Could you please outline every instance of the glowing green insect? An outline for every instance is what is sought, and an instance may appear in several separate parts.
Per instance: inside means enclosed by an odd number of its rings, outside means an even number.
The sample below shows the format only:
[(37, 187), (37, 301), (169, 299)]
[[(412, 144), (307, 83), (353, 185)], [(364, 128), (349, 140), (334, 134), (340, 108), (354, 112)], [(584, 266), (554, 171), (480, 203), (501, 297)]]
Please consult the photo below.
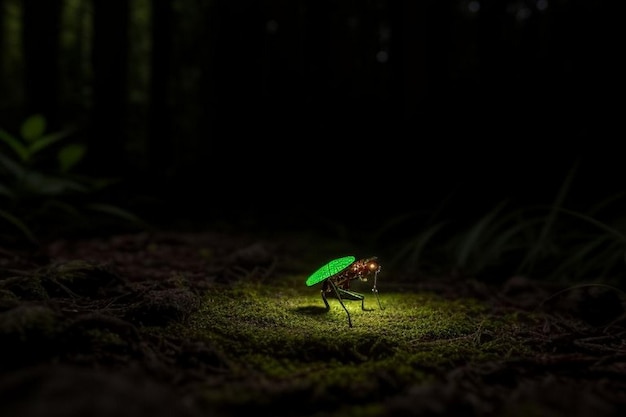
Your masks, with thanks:
[(362, 281), (367, 281), (370, 275), (374, 273), (374, 282), (372, 291), (375, 295), (380, 309), (384, 309), (380, 302), (376, 285), (377, 276), (381, 268), (376, 256), (356, 261), (354, 256), (346, 256), (332, 260), (321, 267), (308, 277), (305, 283), (309, 287), (322, 282), (321, 295), (327, 310), (330, 309), (326, 294), (333, 291), (347, 315), (349, 327), (352, 327), (350, 314), (343, 302), (343, 298), (353, 300), (360, 300), (362, 310), (369, 311), (374, 309), (366, 309), (364, 305), (365, 295), (349, 290), (350, 281), (358, 278)]

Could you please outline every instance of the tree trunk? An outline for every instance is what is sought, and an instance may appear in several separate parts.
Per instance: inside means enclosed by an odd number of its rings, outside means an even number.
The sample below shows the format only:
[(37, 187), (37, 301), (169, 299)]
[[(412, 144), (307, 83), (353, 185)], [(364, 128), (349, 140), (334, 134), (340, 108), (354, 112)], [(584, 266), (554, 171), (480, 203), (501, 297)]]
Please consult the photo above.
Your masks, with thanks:
[(25, 71), (24, 83), (26, 102), (26, 115), (41, 113), (48, 119), (49, 129), (56, 129), (58, 122), (58, 81), (59, 71), (58, 67), (60, 22), (62, 0), (22, 0), (23, 24), (22, 28), (24, 61)]
[[(5, 51), (4, 53), (6, 47), (5, 42), (5, 31), (6, 27), (5, 23), (6, 17), (5, 2), (4, 0), (0, 0), (0, 76), (4, 77), (5, 73), (4, 62), (5, 64)], [(0, 79), (0, 87), (4, 87), (4, 80)]]
[(92, 126), (88, 158), (91, 160), (90, 167), (98, 175), (123, 175), (131, 162), (126, 160), (127, 128), (128, 82), (128, 41), (129, 6), (127, 0), (94, 0), (93, 19), (93, 27), (94, 33), (92, 59), (93, 77), (93, 91)]
[[(0, 0), (0, 91), (4, 92), (0, 98), (0, 113), (5, 113), (10, 106), (10, 101), (7, 96), (10, 95), (7, 90), (9, 89), (7, 77), (8, 74), (6, 66), (5, 68), (6, 62), (7, 47), (5, 29), (6, 31), (6, 5), (4, 0)], [(6, 126), (6, 115), (0, 117), (0, 126)]]
[(172, 116), (174, 112), (171, 104), (172, 50), (173, 45), (172, 38), (172, 4), (170, 0), (152, 0), (151, 4), (152, 10), (152, 28), (151, 32), (152, 48), (151, 63), (149, 132), (147, 145), (148, 163), (148, 171), (166, 180), (171, 174), (173, 160), (172, 153), (174, 146), (172, 135)]

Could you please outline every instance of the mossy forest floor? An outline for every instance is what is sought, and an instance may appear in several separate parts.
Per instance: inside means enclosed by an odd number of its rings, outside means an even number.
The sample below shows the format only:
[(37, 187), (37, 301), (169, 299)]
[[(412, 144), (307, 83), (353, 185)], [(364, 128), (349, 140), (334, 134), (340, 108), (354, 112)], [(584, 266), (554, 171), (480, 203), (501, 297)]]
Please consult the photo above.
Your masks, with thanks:
[(102, 238), (54, 241), (33, 252), (0, 248), (0, 416), (48, 416), (229, 416), (252, 415), (283, 416), (608, 416), (626, 415), (626, 323), (621, 292), (607, 286), (578, 284), (569, 286), (541, 283), (521, 277), (509, 277), (500, 285), (490, 285), (462, 276), (412, 277), (386, 267), (384, 258), (378, 282), (382, 311), (371, 291), (371, 281), (351, 288), (365, 294), (365, 312), (357, 301), (345, 301), (354, 326), (349, 329), (346, 314), (336, 299), (329, 299), (331, 310), (325, 310), (318, 288), (304, 285), (305, 278), (324, 261), (348, 254), (364, 257), (374, 255), (349, 252), (353, 249), (326, 243), (313, 250), (309, 236), (280, 236), (269, 240), (247, 236), (213, 233), (139, 233)]

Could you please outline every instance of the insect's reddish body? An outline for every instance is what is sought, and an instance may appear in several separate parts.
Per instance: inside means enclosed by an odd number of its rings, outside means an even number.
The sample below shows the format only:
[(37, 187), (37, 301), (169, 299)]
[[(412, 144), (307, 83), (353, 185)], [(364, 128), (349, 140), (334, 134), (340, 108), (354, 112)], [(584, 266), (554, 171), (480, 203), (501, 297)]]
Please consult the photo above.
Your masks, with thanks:
[(380, 265), (377, 260), (377, 256), (365, 259), (357, 260), (351, 264), (345, 269), (339, 273), (332, 276), (325, 280), (322, 285), (322, 293), (329, 293), (334, 291), (330, 282), (331, 279), (333, 284), (334, 283), (336, 287), (345, 290), (349, 290), (351, 280), (359, 279), (362, 281), (366, 281), (371, 274), (377, 274), (380, 270)]

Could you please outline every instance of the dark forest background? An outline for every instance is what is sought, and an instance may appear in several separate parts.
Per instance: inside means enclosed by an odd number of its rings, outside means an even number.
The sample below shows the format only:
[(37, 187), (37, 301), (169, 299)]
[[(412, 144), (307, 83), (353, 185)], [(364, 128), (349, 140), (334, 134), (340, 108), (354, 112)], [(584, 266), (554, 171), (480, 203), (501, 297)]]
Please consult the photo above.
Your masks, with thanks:
[[(44, 114), (50, 133), (72, 128), (69, 141), (81, 143), (88, 149), (72, 171), (85, 176), (117, 179), (102, 196), (150, 222), (201, 221), (207, 224), (232, 223), (269, 230), (304, 226), (346, 234), (394, 229), (402, 237), (434, 230), (448, 220), (470, 225), (502, 204), (508, 209), (538, 205), (564, 207), (590, 217), (590, 207), (608, 199), (619, 200), (623, 181), (621, 88), (623, 51), (618, 10), (607, 1), (551, 0), (526, 1), (516, 0), (361, 0), (203, 0), (0, 0), (0, 129), (15, 133), (30, 115)], [(5, 213), (22, 214), (6, 198)], [(611, 217), (621, 213), (622, 205), (612, 205)]]

